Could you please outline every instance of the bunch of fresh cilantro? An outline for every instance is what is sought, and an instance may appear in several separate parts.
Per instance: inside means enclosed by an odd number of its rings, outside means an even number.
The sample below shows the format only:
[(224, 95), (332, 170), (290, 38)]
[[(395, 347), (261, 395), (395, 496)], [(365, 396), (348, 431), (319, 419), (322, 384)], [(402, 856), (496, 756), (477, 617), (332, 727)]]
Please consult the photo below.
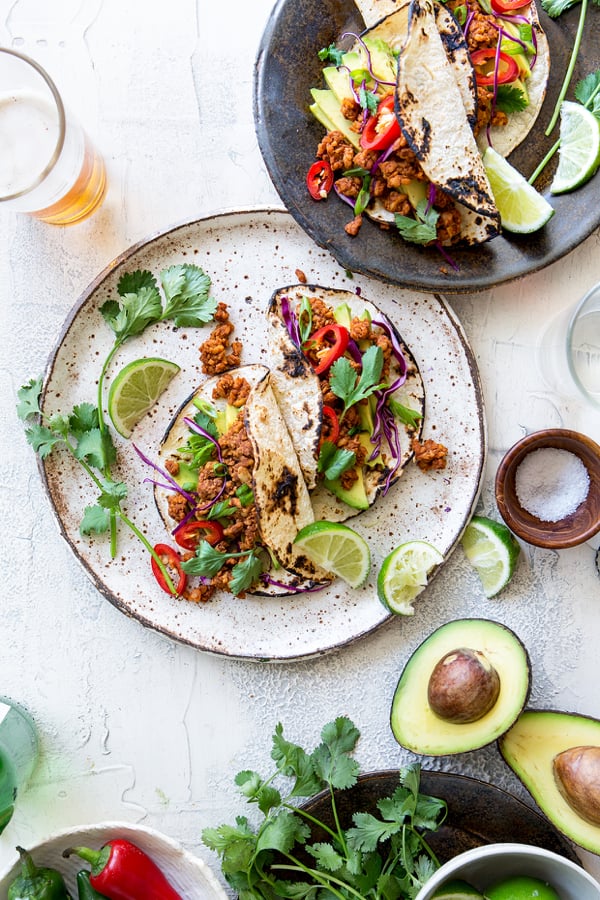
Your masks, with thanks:
[[(242, 900), (274, 900), (278, 898), (317, 900), (397, 900), (414, 897), (439, 865), (423, 834), (440, 828), (447, 811), (445, 802), (419, 793), (420, 768), (417, 764), (400, 769), (398, 786), (391, 796), (379, 800), (374, 811), (355, 810), (349, 828), (341, 823), (338, 810), (338, 792), (350, 790), (358, 781), (359, 763), (352, 757), (360, 732), (347, 717), (340, 717), (323, 727), (320, 744), (311, 753), (284, 739), (282, 724), (276, 725), (271, 756), (275, 763), (275, 772), (265, 780), (255, 771), (241, 771), (234, 780), (249, 803), (255, 805), (262, 817), (255, 828), (246, 816), (237, 816), (235, 824), (204, 829), (202, 841), (220, 855), (223, 875)], [(298, 805), (298, 801), (322, 791), (328, 792), (331, 814), (326, 822), (319, 820), (308, 810)], [(284, 790), (277, 786), (276, 779), (292, 780)]]
[(217, 303), (209, 294), (211, 282), (208, 275), (196, 265), (180, 264), (164, 269), (160, 274), (163, 299), (156, 278), (149, 270), (123, 274), (117, 285), (118, 300), (108, 300), (99, 310), (114, 335), (114, 340), (99, 373), (96, 403), (82, 402), (66, 413), (47, 415), (42, 407), (43, 381), (41, 377), (31, 380), (18, 391), (17, 413), (26, 424), (26, 438), (37, 454), (44, 459), (57, 449), (68, 451), (84, 469), (98, 491), (96, 503), (84, 509), (79, 531), (84, 535), (111, 533), (111, 557), (116, 556), (117, 520), (133, 531), (157, 562), (169, 586), (175, 591), (166, 568), (145, 536), (122, 508), (128, 493), (127, 485), (115, 475), (114, 468), (117, 461), (117, 452), (104, 415), (104, 382), (109, 365), (125, 341), (141, 334), (150, 326), (165, 320), (182, 327), (200, 327), (213, 319)]

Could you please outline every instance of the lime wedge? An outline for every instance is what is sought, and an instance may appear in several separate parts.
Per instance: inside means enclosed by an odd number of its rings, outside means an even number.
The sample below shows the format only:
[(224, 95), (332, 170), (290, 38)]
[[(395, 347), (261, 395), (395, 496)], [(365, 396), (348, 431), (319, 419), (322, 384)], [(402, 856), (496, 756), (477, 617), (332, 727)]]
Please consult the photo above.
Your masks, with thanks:
[(466, 556), (476, 570), (482, 583), (485, 594), (489, 598), (496, 596), (510, 581), (515, 571), (520, 552), (520, 545), (510, 530), (504, 525), (486, 517), (474, 516), (465, 531), (461, 541)]
[(351, 528), (343, 524), (324, 521), (320, 521), (309, 524), (300, 530), (294, 542), (312, 561), (331, 573), (339, 577), (352, 587), (357, 588), (363, 585), (369, 574), (371, 561), (369, 547), (365, 540)]
[(124, 438), (129, 438), (134, 428), (143, 417), (154, 405), (174, 376), (181, 370), (177, 364), (160, 358), (143, 358), (127, 364), (117, 375), (111, 385), (108, 398), (108, 413), (115, 428)]
[(554, 209), (548, 202), (524, 177), (499, 154), (492, 147), (488, 147), (483, 157), (484, 164), (504, 229), (511, 232), (528, 234), (538, 230), (547, 223), (554, 213)]
[(378, 575), (377, 586), (378, 596), (383, 605), (392, 613), (404, 615), (414, 615), (412, 602), (426, 587), (429, 575), (434, 568), (443, 562), (444, 556), (430, 543), (420, 540), (412, 540), (402, 544), (392, 551), (384, 560)]
[(552, 194), (559, 194), (573, 190), (588, 181), (596, 171), (600, 163), (600, 123), (593, 113), (578, 103), (565, 101), (561, 104), (559, 162), (550, 190)]
[(527, 876), (514, 876), (486, 889), (486, 900), (560, 900), (559, 894), (546, 882), (540, 879)]
[(463, 880), (456, 879), (447, 882), (436, 890), (431, 896), (431, 900), (484, 900), (483, 895), (478, 892), (475, 888)]

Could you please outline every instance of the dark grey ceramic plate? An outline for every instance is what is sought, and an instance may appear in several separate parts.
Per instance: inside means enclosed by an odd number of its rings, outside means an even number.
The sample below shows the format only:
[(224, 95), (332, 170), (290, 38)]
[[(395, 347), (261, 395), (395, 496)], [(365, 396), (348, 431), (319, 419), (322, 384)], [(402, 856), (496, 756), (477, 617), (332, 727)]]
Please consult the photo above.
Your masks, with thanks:
[[(383, 231), (367, 220), (356, 238), (349, 237), (343, 229), (351, 210), (335, 197), (318, 204), (309, 197), (304, 180), (323, 130), (309, 112), (310, 88), (322, 85), (321, 64), (316, 53), (346, 31), (362, 31), (364, 22), (352, 0), (278, 0), (263, 35), (256, 63), (254, 105), (255, 123), (259, 144), (272, 181), (290, 213), (318, 245), (329, 250), (343, 268), (419, 290), (455, 293), (485, 289), (541, 269), (571, 251), (600, 224), (599, 175), (571, 194), (550, 198), (556, 212), (545, 228), (531, 236), (503, 236), (477, 248), (453, 249), (452, 255), (460, 271), (441, 272), (444, 261), (436, 249), (407, 244), (397, 235)], [(578, 16), (579, 6), (553, 21), (541, 11), (540, 16), (551, 47), (551, 78), (544, 106), (526, 141), (511, 154), (510, 161), (528, 177), (557, 137), (545, 138), (544, 134), (565, 72)], [(600, 66), (600, 9), (591, 4), (569, 98), (577, 81)], [(546, 193), (557, 161), (546, 169), (543, 186)]]
[[(579, 864), (578, 858), (569, 842), (539, 813), (510, 794), (492, 785), (467, 776), (422, 770), (421, 775), (421, 792), (445, 800), (448, 806), (448, 816), (443, 826), (427, 840), (442, 864), (465, 851), (484, 844), (516, 842), (538, 846), (562, 855)], [(391, 794), (398, 785), (398, 773), (395, 769), (361, 775), (356, 786), (348, 791), (339, 792), (336, 797), (342, 827), (349, 827), (353, 813), (357, 811), (373, 811), (378, 800)], [(325, 792), (308, 801), (306, 807), (326, 824), (332, 824), (329, 794)]]

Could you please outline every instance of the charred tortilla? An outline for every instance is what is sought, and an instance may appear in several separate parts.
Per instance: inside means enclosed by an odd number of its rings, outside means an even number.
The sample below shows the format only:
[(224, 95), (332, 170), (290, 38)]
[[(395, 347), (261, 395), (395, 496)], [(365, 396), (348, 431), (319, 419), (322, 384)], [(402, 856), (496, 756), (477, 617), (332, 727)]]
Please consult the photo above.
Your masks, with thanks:
[[(243, 366), (230, 372), (233, 378), (245, 379), (250, 385), (250, 390), (243, 406), (238, 411), (223, 399), (215, 399), (212, 394), (221, 376), (209, 378), (183, 404), (174, 417), (159, 447), (158, 464), (162, 470), (171, 470), (175, 460), (180, 476), (177, 480), (181, 483), (187, 477), (186, 491), (193, 496), (198, 473), (193, 470), (186, 476), (190, 466), (189, 454), (185, 449), (190, 433), (189, 421), (198, 413), (199, 405), (207, 404), (217, 411), (220, 440), (232, 429), (238, 416), (243, 417), (243, 425), (252, 447), (253, 463), (247, 482), (252, 491), (258, 525), (257, 546), (263, 546), (275, 557), (282, 568), (273, 572), (276, 589), (270, 590), (257, 583), (248, 593), (292, 593), (318, 582), (328, 582), (330, 576), (297, 551), (293, 544), (297, 532), (314, 518), (308, 492), (295, 450), (272, 390), (268, 368), (259, 364)], [(159, 513), (169, 531), (173, 531), (177, 524), (170, 513), (169, 498), (175, 493), (160, 485), (155, 488), (155, 499)], [(207, 517), (207, 503), (203, 501), (193, 513), (191, 502), (185, 515), (202, 520)], [(221, 466), (224, 482), (235, 477), (227, 467)]]
[[(277, 352), (281, 359), (295, 359), (300, 350), (291, 333), (295, 328), (294, 321), (303, 299), (322, 301), (327, 307), (342, 310), (348, 321), (354, 318), (366, 318), (374, 324), (373, 333), (386, 334), (376, 323), (382, 323), (391, 332), (403, 358), (403, 364), (393, 357), (386, 383), (403, 382), (392, 395), (396, 401), (416, 413), (416, 424), (410, 426), (398, 421), (399, 455), (395, 456), (386, 441), (382, 442), (377, 457), (365, 465), (361, 474), (364, 482), (364, 502), (362, 506), (349, 505), (346, 494), (335, 483), (318, 476), (319, 452), (324, 424), (322, 382), (311, 367), (300, 392), (292, 368), (285, 366), (274, 367), (273, 380), (277, 397), (287, 396), (289, 400), (282, 412), (295, 447), (313, 448), (308, 463), (312, 479), (316, 480), (316, 485), (310, 494), (316, 520), (342, 521), (371, 506), (400, 476), (413, 455), (411, 439), (421, 437), (425, 400), (423, 384), (416, 361), (390, 321), (369, 300), (350, 292), (311, 285), (297, 284), (276, 290), (270, 302), (267, 315), (270, 330), (269, 345), (275, 340), (281, 347)], [(368, 427), (361, 418), (363, 429), (368, 433)], [(370, 453), (375, 445), (367, 443)]]

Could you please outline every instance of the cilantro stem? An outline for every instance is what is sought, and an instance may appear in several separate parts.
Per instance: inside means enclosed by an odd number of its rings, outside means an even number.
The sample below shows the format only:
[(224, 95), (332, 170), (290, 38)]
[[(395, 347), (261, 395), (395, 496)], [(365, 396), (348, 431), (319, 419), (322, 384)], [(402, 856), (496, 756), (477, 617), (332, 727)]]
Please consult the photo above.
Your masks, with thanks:
[[(274, 864), (270, 867), (273, 869), (299, 872), (301, 871), (313, 877), (315, 881), (328, 888), (333, 895), (343, 900), (347, 900), (348, 893), (360, 900), (365, 900), (363, 895), (346, 882), (330, 874), (326, 875), (320, 871), (305, 865), (290, 854), (284, 854), (296, 865)], [(337, 890), (333, 885), (339, 885), (346, 893)]]
[(331, 837), (335, 839), (339, 838), (339, 834), (337, 833), (323, 822), (310, 814), (310, 813), (301, 807), (296, 806), (289, 803), (284, 803), (283, 806), (288, 809), (301, 816), (315, 825), (328, 833)]
[(581, 0), (581, 6), (578, 26), (571, 54), (569, 64), (563, 82), (551, 119), (545, 132), (546, 136), (550, 134), (556, 125), (560, 112), (560, 108), (565, 97), (574, 72), (575, 67), (583, 34), (588, 5), (588, 0)]

